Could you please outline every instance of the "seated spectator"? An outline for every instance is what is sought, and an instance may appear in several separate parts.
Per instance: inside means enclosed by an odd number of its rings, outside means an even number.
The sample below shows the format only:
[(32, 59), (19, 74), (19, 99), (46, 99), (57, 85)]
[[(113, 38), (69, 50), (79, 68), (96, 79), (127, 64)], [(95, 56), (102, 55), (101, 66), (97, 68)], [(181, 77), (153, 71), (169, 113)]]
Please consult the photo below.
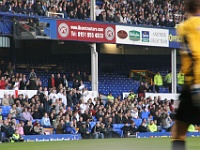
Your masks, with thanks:
[(3, 119), (2, 114), (2, 108), (0, 106), (0, 120), (2, 120)]
[(195, 126), (192, 124), (190, 124), (188, 128), (188, 132), (195, 132)]
[(15, 133), (12, 135), (11, 142), (24, 142), (24, 140), (18, 132), (18, 130), (15, 130)]
[(33, 128), (32, 123), (29, 119), (29, 121), (27, 121), (26, 125), (24, 127), (24, 134), (27, 135), (33, 135), (34, 131)]
[(97, 122), (95, 126), (93, 127), (91, 131), (92, 135), (95, 139), (100, 139), (98, 138), (103, 139), (104, 139), (104, 134), (100, 131), (102, 131), (101, 127), (100, 122)]
[(123, 132), (123, 137), (128, 137), (130, 128), (128, 123), (126, 123), (128, 122), (124, 123), (124, 125), (121, 129)]
[(44, 135), (44, 129), (43, 128), (38, 121), (36, 121), (34, 126), (33, 129), (35, 134), (40, 135)]
[(16, 106), (17, 105), (13, 104), (11, 110), (10, 108), (10, 113), (12, 116), (12, 118), (16, 118), (17, 114)]
[(11, 122), (10, 124), (8, 120), (4, 120), (3, 125), (1, 127), (1, 131), (5, 133), (6, 137), (8, 138), (12, 137), (12, 136), (15, 132), (14, 127), (15, 129), (14, 123)]
[(142, 122), (140, 126), (138, 128), (138, 132), (149, 132), (149, 130), (146, 126), (145, 122)]
[(153, 123), (155, 122), (152, 120), (151, 120), (149, 125), (148, 126), (149, 131), (152, 132), (157, 132), (158, 130), (157, 129), (157, 125)]
[(41, 125), (47, 127), (51, 127), (51, 123), (49, 117), (47, 113), (44, 113), (44, 117), (43, 115), (41, 122)]
[(80, 127), (78, 132), (80, 133), (82, 138), (85, 139), (90, 139), (91, 137), (91, 133), (90, 133), (88, 128), (86, 128), (86, 122), (82, 122), (82, 126)]
[(56, 128), (56, 134), (63, 134), (64, 132), (63, 133), (63, 128), (65, 123), (63, 119), (61, 119), (60, 118), (59, 123)]
[(136, 134), (138, 130), (137, 131), (137, 126), (136, 126), (134, 121), (132, 120), (130, 125), (129, 128), (130, 135), (136, 135)]
[(13, 105), (15, 103), (14, 100), (14, 96), (10, 94), (8, 96), (9, 101), (9, 105)]
[(4, 96), (1, 102), (2, 102), (2, 106), (9, 106), (10, 104), (9, 105), (9, 100), (6, 93), (5, 95), (4, 93)]
[(22, 121), (20, 121), (20, 123), (16, 125), (16, 130), (18, 130), (18, 132), (20, 135), (24, 135), (24, 122)]
[(32, 122), (33, 118), (30, 112), (29, 112), (27, 107), (25, 107), (22, 113), (21, 119), (25, 121), (31, 120)]

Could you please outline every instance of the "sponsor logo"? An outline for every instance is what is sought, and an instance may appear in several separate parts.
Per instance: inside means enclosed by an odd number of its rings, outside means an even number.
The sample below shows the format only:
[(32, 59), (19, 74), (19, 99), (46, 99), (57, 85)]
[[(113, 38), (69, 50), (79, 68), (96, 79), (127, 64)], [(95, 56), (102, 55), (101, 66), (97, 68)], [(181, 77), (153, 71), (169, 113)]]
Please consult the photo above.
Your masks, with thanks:
[(65, 23), (61, 23), (58, 27), (58, 32), (60, 36), (64, 38), (68, 36), (69, 32), (69, 28), (67, 24)]
[(127, 38), (128, 34), (126, 31), (122, 30), (121, 30), (117, 32), (117, 36), (122, 39), (123, 39)]
[(140, 41), (140, 32), (135, 30), (131, 30), (133, 31), (129, 31), (129, 39), (135, 41)]
[(115, 36), (115, 32), (113, 28), (111, 27), (107, 27), (105, 30), (105, 35), (106, 39), (111, 41), (112, 40), (113, 40)]
[(170, 34), (169, 37), (169, 41), (172, 42), (182, 42), (183, 40), (181, 36), (174, 35)]
[(142, 31), (142, 42), (149, 42), (149, 31)]

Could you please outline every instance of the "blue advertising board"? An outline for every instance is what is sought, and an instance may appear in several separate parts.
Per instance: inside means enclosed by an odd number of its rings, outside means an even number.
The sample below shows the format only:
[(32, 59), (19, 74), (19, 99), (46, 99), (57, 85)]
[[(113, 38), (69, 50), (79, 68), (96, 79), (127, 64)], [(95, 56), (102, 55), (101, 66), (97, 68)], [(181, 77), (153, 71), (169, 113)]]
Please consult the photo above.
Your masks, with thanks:
[(25, 142), (42, 142), (57, 141), (64, 141), (75, 140), (79, 140), (81, 139), (81, 135), (79, 134), (55, 134), (51, 135), (29, 135), (23, 136)]
[[(169, 132), (145, 132), (141, 133), (137, 133), (136, 138), (151, 138), (166, 137), (171, 137), (171, 133)], [(200, 137), (200, 132), (188, 132), (186, 136), (189, 137)]]
[(169, 48), (180, 48), (180, 43), (182, 40), (180, 36), (177, 36), (176, 31), (176, 29), (169, 29)]

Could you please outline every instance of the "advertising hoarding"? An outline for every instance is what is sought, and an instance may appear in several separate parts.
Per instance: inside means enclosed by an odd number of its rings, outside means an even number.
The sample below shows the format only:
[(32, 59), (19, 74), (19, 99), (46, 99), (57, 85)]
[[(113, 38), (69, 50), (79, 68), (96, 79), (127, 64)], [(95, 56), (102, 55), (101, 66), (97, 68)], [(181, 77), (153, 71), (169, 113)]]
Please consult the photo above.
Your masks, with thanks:
[(114, 43), (116, 42), (115, 37), (115, 25), (111, 24), (103, 24), (87, 22), (78, 22), (62, 20), (58, 20), (57, 23), (57, 38), (60, 40), (64, 40), (83, 41), (91, 42), (110, 43)]
[(149, 28), (140, 27), (128, 26), (116, 25), (116, 43), (121, 44), (126, 44), (137, 45), (148, 46), (165, 47), (169, 47), (169, 42), (168, 38), (169, 34), (169, 30), (167, 29)]

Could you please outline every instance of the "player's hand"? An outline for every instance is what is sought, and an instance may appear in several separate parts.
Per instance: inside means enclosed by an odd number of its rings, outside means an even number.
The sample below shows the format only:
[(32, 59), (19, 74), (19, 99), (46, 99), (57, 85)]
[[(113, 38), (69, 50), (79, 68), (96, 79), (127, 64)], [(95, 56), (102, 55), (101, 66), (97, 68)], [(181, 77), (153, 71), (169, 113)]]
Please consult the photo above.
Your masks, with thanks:
[(194, 86), (191, 86), (191, 92), (192, 102), (194, 107), (198, 108), (199, 112), (200, 110), (200, 87), (198, 88), (195, 87), (194, 89)]

